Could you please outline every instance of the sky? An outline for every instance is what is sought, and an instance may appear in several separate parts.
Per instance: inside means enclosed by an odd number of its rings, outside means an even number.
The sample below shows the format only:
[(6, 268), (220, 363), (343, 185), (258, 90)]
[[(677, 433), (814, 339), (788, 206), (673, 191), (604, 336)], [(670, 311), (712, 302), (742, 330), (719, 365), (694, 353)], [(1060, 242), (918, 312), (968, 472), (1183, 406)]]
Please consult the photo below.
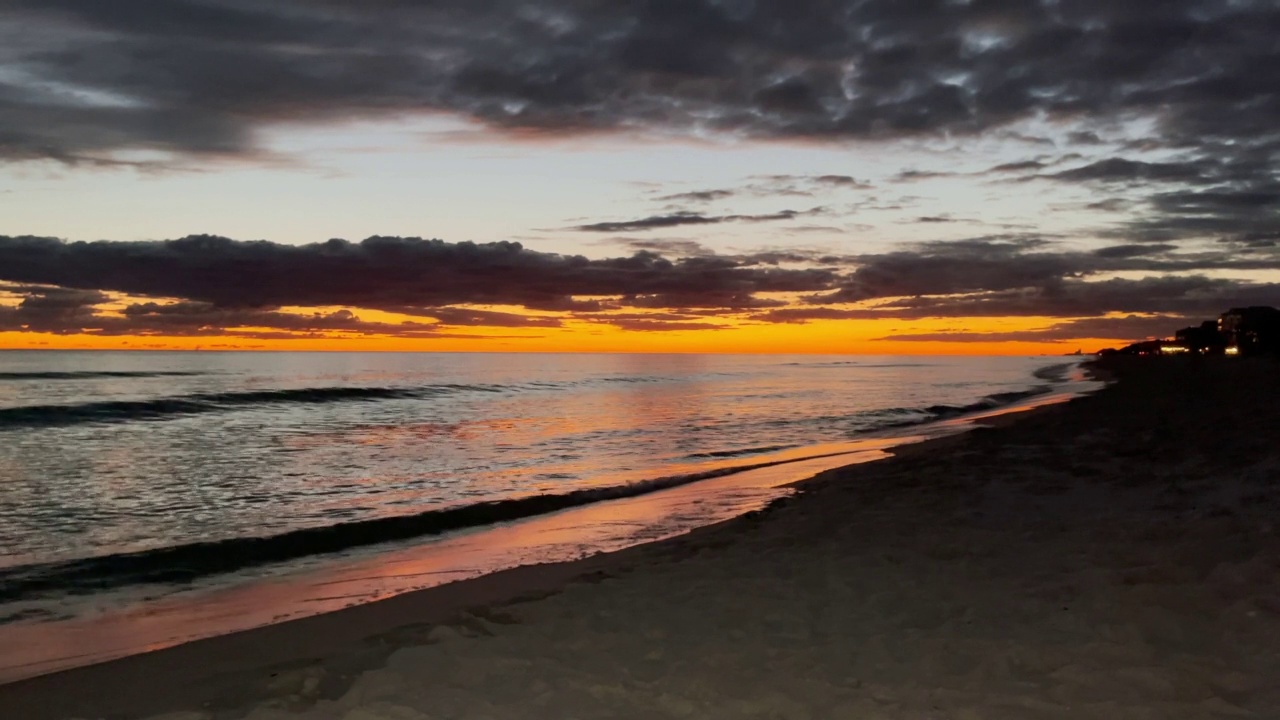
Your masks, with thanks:
[(1059, 354), (1161, 336), (1239, 305), (1280, 304), (1280, 8), (1273, 0), (1169, 0), (1153, 4), (1091, 0), (148, 0), (8, 0), (0, 10), (0, 348)]

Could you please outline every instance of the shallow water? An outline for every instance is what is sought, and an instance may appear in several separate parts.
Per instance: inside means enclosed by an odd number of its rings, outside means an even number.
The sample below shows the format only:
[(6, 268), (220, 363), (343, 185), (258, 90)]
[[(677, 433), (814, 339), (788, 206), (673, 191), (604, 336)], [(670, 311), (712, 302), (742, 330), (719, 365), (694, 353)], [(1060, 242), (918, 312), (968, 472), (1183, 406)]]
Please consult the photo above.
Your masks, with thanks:
[(0, 568), (131, 553), (196, 543), (268, 536), (491, 501), (618, 485), (710, 470), (784, 448), (846, 440), (889, 425), (929, 420), (995, 395), (1043, 384), (1031, 372), (1051, 362), (1041, 358), (839, 358), (734, 356), (240, 353), (46, 353), (0, 352)]
[(756, 510), (794, 491), (791, 484), (826, 470), (881, 459), (895, 446), (962, 431), (977, 421), (1067, 400), (1093, 385), (1077, 382), (1068, 387), (999, 408), (913, 428), (911, 433), (804, 448), (777, 454), (774, 464), (636, 496), (600, 502), (507, 523), (449, 533), (429, 541), (390, 543), (208, 578), (181, 586), (136, 586), (85, 598), (68, 597), (35, 605), (62, 612), (52, 620), (15, 622), (0, 626), (0, 645), (12, 649), (0, 657), (0, 683), (159, 649), (191, 641), (345, 608), (524, 565), (569, 561), (667, 538)]
[[(3, 353), (0, 367), (0, 638), (44, 649), (6, 658), (4, 674), (38, 672), (360, 602), (520, 564), (564, 559), (665, 537), (757, 508), (786, 491), (777, 487), (822, 469), (878, 456), (878, 448), (943, 430), (946, 419), (1011, 404), (1051, 400), (1081, 389), (1062, 359), (1049, 358), (851, 358), (698, 356)], [(363, 578), (337, 595), (330, 592), (351, 577)], [(433, 567), (429, 573), (400, 572), (397, 567)]]

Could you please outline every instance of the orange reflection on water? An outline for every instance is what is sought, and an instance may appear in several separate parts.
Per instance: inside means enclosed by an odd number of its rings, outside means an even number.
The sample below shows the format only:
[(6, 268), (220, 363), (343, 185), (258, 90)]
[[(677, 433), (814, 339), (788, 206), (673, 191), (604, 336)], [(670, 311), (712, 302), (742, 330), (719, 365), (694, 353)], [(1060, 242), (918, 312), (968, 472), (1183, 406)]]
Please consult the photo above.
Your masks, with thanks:
[(881, 440), (839, 455), (788, 463), (730, 475), (633, 498), (603, 502), (507, 524), (452, 534), (413, 545), (385, 545), (342, 557), (315, 560), (303, 568), (264, 579), (247, 573), (235, 578), (232, 587), (198, 589), (121, 610), (109, 611), (66, 622), (14, 624), (0, 627), (0, 644), (8, 648), (0, 664), (0, 683), (162, 648), (195, 640), (330, 611), (521, 565), (566, 561), (668, 537), (759, 508), (790, 490), (781, 486), (831, 468), (885, 456), (879, 448), (904, 441)]
[(1065, 401), (1073, 394), (1040, 395), (1018, 405), (912, 430), (915, 434), (801, 448), (770, 454), (767, 459), (778, 463), (635, 497), (596, 503), (527, 519), (406, 543), (388, 544), (278, 567), (227, 575), (156, 600), (144, 600), (135, 589), (124, 608), (85, 612), (74, 620), (55, 622), (21, 622), (0, 626), (0, 683), (11, 681), (339, 609), (518, 566), (566, 561), (670, 537), (766, 506), (771, 500), (793, 492), (786, 485), (836, 467), (883, 458), (890, 447), (960, 430), (971, 421)]

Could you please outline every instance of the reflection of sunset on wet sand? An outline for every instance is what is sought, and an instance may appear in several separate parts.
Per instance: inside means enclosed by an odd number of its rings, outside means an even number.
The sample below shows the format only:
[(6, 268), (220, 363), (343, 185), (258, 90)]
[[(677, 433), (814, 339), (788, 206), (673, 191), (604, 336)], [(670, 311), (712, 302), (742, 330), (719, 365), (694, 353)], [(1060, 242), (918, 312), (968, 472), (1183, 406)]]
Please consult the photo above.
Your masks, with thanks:
[[(1039, 396), (1016, 405), (937, 424), (921, 434), (806, 447), (772, 453), (756, 461), (769, 465), (635, 497), (597, 503), (488, 528), (459, 532), (419, 547), (382, 546), (329, 560), (317, 559), (264, 575), (250, 573), (227, 587), (196, 588), (132, 609), (109, 609), (72, 623), (56, 626), (0, 627), (0, 640), (25, 651), (11, 654), (0, 667), (0, 682), (138, 653), (269, 624), (334, 611), (409, 592), (520, 566), (565, 562), (679, 535), (695, 528), (724, 521), (761, 508), (791, 492), (788, 485), (832, 469), (883, 458), (893, 447), (963, 430), (968, 424), (1067, 401), (1069, 394)], [(702, 466), (692, 465), (682, 469), (690, 472)]]

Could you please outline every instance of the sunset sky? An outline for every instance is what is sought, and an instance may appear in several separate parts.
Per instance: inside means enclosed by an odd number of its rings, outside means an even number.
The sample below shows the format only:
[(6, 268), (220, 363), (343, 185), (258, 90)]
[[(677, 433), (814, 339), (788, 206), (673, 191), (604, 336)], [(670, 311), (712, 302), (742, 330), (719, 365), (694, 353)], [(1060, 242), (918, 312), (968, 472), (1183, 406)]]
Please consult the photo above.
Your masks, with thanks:
[(1162, 335), (1237, 305), (1280, 304), (1280, 7), (1270, 0), (1169, 0), (1156, 4), (1092, 0), (438, 0), (9, 0), (0, 11), (0, 348), (132, 348), (710, 352), (1063, 353)]

